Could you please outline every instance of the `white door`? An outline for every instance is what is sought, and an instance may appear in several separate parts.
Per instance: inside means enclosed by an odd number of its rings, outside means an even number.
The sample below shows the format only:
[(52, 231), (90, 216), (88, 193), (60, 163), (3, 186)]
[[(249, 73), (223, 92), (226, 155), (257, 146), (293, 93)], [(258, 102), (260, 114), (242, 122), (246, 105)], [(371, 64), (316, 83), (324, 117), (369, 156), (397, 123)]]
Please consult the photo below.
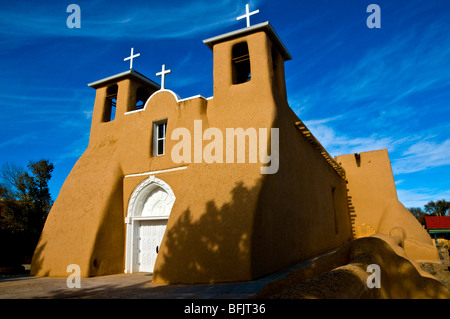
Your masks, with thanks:
[(138, 243), (138, 260), (139, 266), (138, 268), (140, 272), (153, 272), (158, 252), (163, 238), (167, 223), (167, 220), (140, 220)]
[(159, 250), (173, 205), (175, 201), (175, 196), (169, 185), (162, 180), (151, 175), (137, 186), (129, 198), (127, 217), (125, 218), (126, 228), (125, 273), (142, 272), (151, 272), (153, 273), (157, 256), (157, 250)]

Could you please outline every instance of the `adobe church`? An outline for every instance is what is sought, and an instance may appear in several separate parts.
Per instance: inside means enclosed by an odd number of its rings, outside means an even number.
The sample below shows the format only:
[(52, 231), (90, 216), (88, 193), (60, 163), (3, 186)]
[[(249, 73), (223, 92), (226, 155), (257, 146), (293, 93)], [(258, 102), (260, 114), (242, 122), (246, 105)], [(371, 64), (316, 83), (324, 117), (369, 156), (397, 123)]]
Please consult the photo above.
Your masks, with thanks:
[[(247, 27), (205, 40), (213, 55), (213, 97), (205, 98), (200, 95), (184, 99), (165, 87), (164, 76), (170, 72), (163, 67), (160, 85), (134, 70), (130, 64), (130, 70), (89, 84), (96, 92), (89, 143), (86, 150), (76, 163), (63, 185), (48, 217), (32, 261), (31, 275), (68, 277), (67, 265), (78, 264), (83, 277), (122, 273), (153, 272), (153, 283), (209, 283), (251, 280), (274, 272), (340, 246), (350, 240), (379, 233), (402, 237), (407, 255), (415, 260), (438, 261), (437, 251), (429, 235), (398, 200), (387, 150), (344, 155), (333, 159), (288, 105), (283, 62), (291, 60), (291, 55), (269, 22), (250, 25), (247, 10)], [(243, 161), (230, 163), (224, 160), (212, 162), (201, 161), (173, 162), (172, 151), (179, 141), (171, 138), (176, 128), (185, 128), (193, 133), (200, 120), (202, 134), (209, 128), (216, 128), (223, 132), (228, 128), (278, 129), (277, 140), (268, 138), (267, 150), (272, 150), (271, 158), (279, 161), (275, 174), (262, 174), (261, 169), (274, 163)], [(235, 157), (239, 148), (236, 141), (234, 148)], [(248, 142), (245, 153), (249, 157)], [(205, 140), (201, 147), (207, 147)]]

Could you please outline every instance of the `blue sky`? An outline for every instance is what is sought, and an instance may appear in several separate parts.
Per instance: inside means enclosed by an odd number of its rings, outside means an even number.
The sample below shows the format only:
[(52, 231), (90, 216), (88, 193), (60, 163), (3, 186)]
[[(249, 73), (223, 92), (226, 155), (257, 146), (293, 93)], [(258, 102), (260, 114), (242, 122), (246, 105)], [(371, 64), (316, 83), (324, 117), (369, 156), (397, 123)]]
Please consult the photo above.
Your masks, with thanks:
[[(206, 1), (116, 1), (96, 0), (44, 1), (8, 1), (0, 0), (0, 165), (6, 162), (26, 166), (28, 161), (47, 158), (56, 166), (50, 186), (54, 200), (74, 164), (87, 148), (95, 91), (86, 84), (128, 70), (129, 63), (123, 61), (133, 47), (140, 57), (134, 60), (134, 69), (159, 83), (160, 79), (154, 75), (164, 64), (173, 71), (166, 79), (166, 86), (183, 98), (195, 95), (212, 96), (212, 52), (203, 44), (202, 40), (244, 27), (245, 20), (236, 21), (236, 17), (244, 13), (246, 2), (260, 13), (251, 17), (252, 24), (269, 20), (294, 59), (285, 63), (288, 99), (291, 107), (333, 156), (384, 148), (388, 148), (400, 200), (408, 207), (419, 207), (431, 200), (450, 199), (450, 6), (449, 0), (409, 1), (354, 0)], [(381, 29), (368, 29), (366, 7), (373, 2), (381, 7)], [(77, 3), (81, 9), (81, 28), (69, 29), (66, 24), (68, 4)]]

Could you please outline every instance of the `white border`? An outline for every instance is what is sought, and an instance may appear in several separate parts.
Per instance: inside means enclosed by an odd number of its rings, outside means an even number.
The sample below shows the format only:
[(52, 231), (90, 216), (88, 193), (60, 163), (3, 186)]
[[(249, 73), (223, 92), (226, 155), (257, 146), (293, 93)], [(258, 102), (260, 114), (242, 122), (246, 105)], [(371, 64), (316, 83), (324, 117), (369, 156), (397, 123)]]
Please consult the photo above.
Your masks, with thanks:
[(206, 98), (201, 95), (197, 95), (182, 99), (180, 98), (181, 97), (171, 90), (167, 89), (160, 89), (152, 94), (147, 100), (143, 108), (138, 110), (129, 111), (124, 113), (126, 115), (140, 112), (145, 111), (146, 108), (148, 103), (155, 94), (162, 92), (166, 92), (171, 93), (174, 97), (177, 103), (178, 103), (190, 100), (192, 99), (201, 98), (205, 100), (208, 100), (212, 98), (213, 97), (207, 98)]
[(148, 172), (140, 173), (125, 175), (125, 178), (134, 177), (144, 176), (170, 172), (176, 171), (183, 170), (188, 168), (188, 166), (180, 166), (182, 167), (178, 167), (167, 169), (152, 171)]

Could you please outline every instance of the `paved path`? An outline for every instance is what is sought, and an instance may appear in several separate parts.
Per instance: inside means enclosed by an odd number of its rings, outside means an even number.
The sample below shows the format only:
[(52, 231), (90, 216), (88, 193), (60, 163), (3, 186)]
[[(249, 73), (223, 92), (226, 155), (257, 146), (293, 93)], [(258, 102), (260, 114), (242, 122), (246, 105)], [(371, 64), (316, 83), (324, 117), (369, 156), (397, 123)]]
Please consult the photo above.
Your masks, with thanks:
[[(261, 288), (269, 282), (285, 276), (290, 272), (296, 269), (309, 266), (315, 257), (287, 269), (254, 281), (223, 284), (193, 285), (157, 285), (152, 283), (152, 275), (147, 273), (127, 274), (121, 274), (87, 278), (81, 278), (81, 288), (67, 288), (66, 278), (19, 276), (0, 277), (0, 299), (13, 299), (84, 298), (107, 299), (117, 298), (124, 299), (248, 299), (261, 290)], [(323, 255), (333, 252), (331, 251)]]
[(129, 298), (134, 299), (150, 298), (179, 299), (198, 299), (213, 298), (236, 299), (249, 298), (260, 290), (266, 281), (261, 281), (227, 284), (203, 285), (160, 285), (152, 284), (152, 274), (139, 273), (137, 274), (121, 274), (89, 278), (81, 278), (81, 288), (68, 288), (66, 282), (66, 278), (33, 277), (29, 276), (12, 276), (8, 278), (0, 279), (0, 299), (4, 299), (65, 298), (88, 298), (105, 299), (116, 298), (125, 299)]

